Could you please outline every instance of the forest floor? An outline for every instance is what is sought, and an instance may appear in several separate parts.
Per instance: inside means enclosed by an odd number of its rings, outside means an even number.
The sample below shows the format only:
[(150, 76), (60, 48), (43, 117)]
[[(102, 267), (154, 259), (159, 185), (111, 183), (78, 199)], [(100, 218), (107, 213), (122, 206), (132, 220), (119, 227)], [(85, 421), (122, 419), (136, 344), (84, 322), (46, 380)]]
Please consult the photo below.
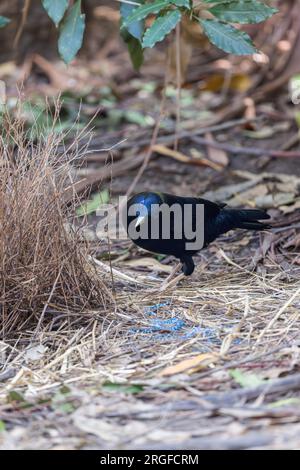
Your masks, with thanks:
[[(70, 312), (57, 329), (50, 329), (48, 323), (36, 333), (28, 329), (0, 341), (2, 369), (0, 373), (0, 447), (6, 449), (263, 449), (300, 447), (300, 338), (299, 334), (300, 288), (300, 210), (300, 169), (297, 158), (288, 152), (299, 152), (299, 108), (290, 103), (287, 89), (277, 91), (256, 103), (249, 101), (240, 113), (235, 107), (247, 98), (248, 75), (233, 73), (234, 80), (222, 84), (213, 61), (195, 58), (191, 68), (193, 76), (182, 91), (179, 136), (179, 152), (172, 151), (178, 110), (176, 87), (168, 86), (159, 140), (147, 166), (132, 190), (156, 190), (184, 195), (204, 195), (232, 206), (264, 207), (272, 214), (274, 228), (268, 233), (254, 234), (239, 231), (222, 237), (196, 257), (196, 273), (161, 293), (159, 287), (174, 265), (174, 259), (141, 252), (127, 240), (98, 241), (95, 233), (96, 215), (88, 215), (85, 235), (89, 240), (93, 256), (114, 269), (106, 277), (107, 285), (114, 288), (114, 301), (109, 308), (77, 314)], [(80, 110), (79, 127), (84, 125), (96, 112), (100, 101), (101, 111), (95, 116), (87, 164), (77, 170), (78, 181), (85, 177), (95, 192), (114, 202), (127, 192), (145, 158), (161, 104), (164, 55), (157, 51), (155, 66), (150, 56), (140, 76), (131, 71), (125, 51), (112, 43), (101, 58), (66, 69), (59, 63), (44, 62), (37, 56), (27, 67), (33, 67), (24, 87), (34, 109), (43, 110), (41, 95), (55, 95), (63, 86), (61, 123), (68, 129)], [(20, 68), (13, 68), (7, 91), (9, 100), (13, 101), (15, 94), (13, 83)], [(111, 152), (102, 151), (117, 144)], [(223, 148), (214, 148), (218, 141)]]

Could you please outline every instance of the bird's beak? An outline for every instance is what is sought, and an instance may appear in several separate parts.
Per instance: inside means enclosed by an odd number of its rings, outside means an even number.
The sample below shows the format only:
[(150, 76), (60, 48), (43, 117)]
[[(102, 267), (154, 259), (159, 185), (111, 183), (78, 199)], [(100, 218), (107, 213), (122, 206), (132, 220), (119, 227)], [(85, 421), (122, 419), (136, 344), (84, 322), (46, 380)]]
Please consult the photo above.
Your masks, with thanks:
[(143, 215), (145, 216), (139, 216), (136, 221), (135, 228), (136, 228), (141, 225), (146, 218), (148, 216)]

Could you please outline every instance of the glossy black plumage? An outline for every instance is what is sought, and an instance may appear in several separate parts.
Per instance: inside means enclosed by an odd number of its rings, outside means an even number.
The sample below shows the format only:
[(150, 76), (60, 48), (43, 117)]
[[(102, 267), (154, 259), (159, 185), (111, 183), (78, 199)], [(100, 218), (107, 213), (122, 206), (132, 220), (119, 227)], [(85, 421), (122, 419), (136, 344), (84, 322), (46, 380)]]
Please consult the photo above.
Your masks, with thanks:
[[(264, 230), (270, 228), (270, 226), (258, 221), (271, 218), (265, 211), (254, 209), (232, 209), (225, 207), (225, 204), (218, 204), (201, 198), (183, 197), (162, 193), (148, 192), (136, 194), (128, 201), (127, 208), (127, 231), (129, 226), (137, 220), (139, 216), (144, 216), (143, 223), (148, 224), (150, 234), (150, 224), (157, 217), (161, 217), (154, 208), (161, 207), (162, 203), (170, 207), (177, 204), (184, 208), (188, 204), (193, 209), (192, 218), (192, 228), (195, 232), (196, 226), (196, 206), (201, 203), (204, 207), (204, 248), (219, 236), (233, 229), (240, 228), (250, 230)], [(158, 239), (152, 239), (150, 235), (148, 239), (137, 238), (132, 241), (144, 249), (152, 252), (176, 256), (182, 263), (182, 269), (185, 275), (189, 275), (193, 273), (194, 269), (194, 264), (192, 256), (200, 250), (192, 250), (185, 248), (188, 241), (184, 235), (179, 239), (175, 238), (176, 222), (185, 223), (184, 217), (179, 221), (171, 213), (170, 235), (169, 239), (163, 239), (162, 235), (160, 230)], [(130, 209), (134, 209), (136, 204), (140, 205), (146, 209), (129, 215)]]

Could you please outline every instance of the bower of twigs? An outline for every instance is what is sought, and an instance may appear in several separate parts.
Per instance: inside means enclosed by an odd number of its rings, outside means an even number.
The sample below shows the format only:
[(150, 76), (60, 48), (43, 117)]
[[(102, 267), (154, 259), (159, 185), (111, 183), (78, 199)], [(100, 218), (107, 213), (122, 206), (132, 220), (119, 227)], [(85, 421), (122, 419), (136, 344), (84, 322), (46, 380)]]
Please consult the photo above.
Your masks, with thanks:
[(11, 333), (41, 324), (43, 320), (50, 322), (63, 313), (83, 312), (94, 307), (104, 308), (109, 297), (108, 289), (101, 277), (87, 261), (87, 245), (82, 242), (79, 231), (72, 223), (75, 205), (78, 203), (75, 190), (66, 202), (65, 193), (67, 189), (69, 194), (73, 184), (69, 161), (77, 155), (67, 157), (58, 150), (63, 136), (41, 135), (37, 142), (25, 128), (21, 118), (12, 119), (7, 112), (3, 119), (3, 130), (0, 139), (0, 274), (1, 309), (0, 324), (2, 338), (6, 338)]

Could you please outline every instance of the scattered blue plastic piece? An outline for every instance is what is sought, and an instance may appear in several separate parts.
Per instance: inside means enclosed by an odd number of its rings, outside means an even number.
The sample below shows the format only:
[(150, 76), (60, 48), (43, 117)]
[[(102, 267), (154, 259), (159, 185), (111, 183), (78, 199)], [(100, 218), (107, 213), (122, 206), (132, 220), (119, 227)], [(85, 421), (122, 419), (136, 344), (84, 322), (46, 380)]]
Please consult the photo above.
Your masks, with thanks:
[[(132, 333), (143, 335), (146, 341), (153, 340), (161, 342), (180, 341), (186, 340), (198, 335), (200, 340), (203, 339), (203, 351), (207, 351), (211, 345), (221, 345), (222, 341), (219, 337), (219, 333), (218, 329), (210, 327), (205, 327), (190, 325), (189, 322), (180, 318), (179, 314), (175, 309), (171, 307), (171, 301), (160, 303), (145, 307), (144, 312), (150, 317), (148, 326), (135, 328), (130, 329)], [(233, 344), (241, 344), (241, 339), (234, 339)], [(234, 325), (225, 328), (230, 332)]]

